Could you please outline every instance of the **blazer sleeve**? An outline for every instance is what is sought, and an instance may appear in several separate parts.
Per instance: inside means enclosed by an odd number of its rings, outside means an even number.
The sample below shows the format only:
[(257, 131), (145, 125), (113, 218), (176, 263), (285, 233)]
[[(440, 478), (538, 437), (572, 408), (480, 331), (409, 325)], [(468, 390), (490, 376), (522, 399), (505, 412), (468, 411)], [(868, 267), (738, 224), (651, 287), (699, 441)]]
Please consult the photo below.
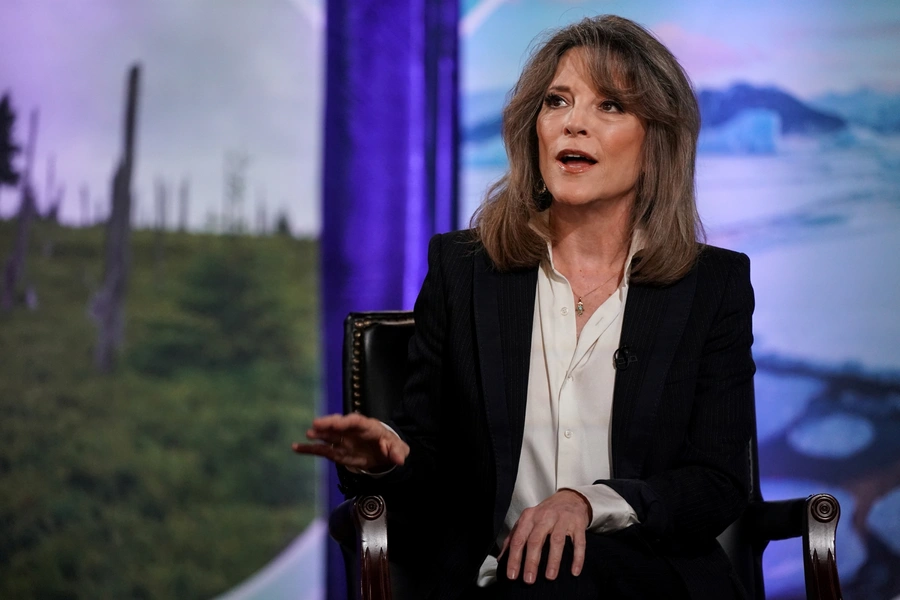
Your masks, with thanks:
[[(749, 444), (755, 423), (753, 381), (755, 366), (751, 355), (754, 296), (750, 281), (749, 258), (743, 254), (731, 254), (735, 257), (724, 279), (724, 290), (700, 352), (688, 424), (675, 459), (669, 462), (669, 467), (639, 479), (613, 479), (596, 481), (614, 489), (634, 508), (640, 521), (640, 527), (651, 541), (677, 536), (679, 542), (713, 539), (738, 517), (747, 505), (750, 491)], [(662, 436), (682, 433), (663, 431)]]
[(446, 300), (442, 262), (442, 235), (434, 235), (430, 241), (428, 251), (428, 270), (414, 307), (415, 331), (410, 341), (408, 356), (408, 377), (402, 401), (395, 410), (390, 424), (410, 446), (410, 454), (404, 469), (407, 477), (414, 473), (430, 473), (434, 471), (440, 426), (439, 403), (442, 396), (444, 344), (447, 316)]
[(398, 402), (391, 419), (385, 423), (410, 446), (410, 452), (404, 464), (376, 477), (351, 472), (339, 466), (338, 471), (343, 491), (347, 497), (363, 494), (383, 494), (402, 505), (407, 498), (418, 497), (427, 481), (435, 472), (439, 419), (438, 403), (441, 397), (443, 342), (446, 314), (441, 261), (442, 235), (434, 235), (430, 241), (428, 252), (428, 270), (414, 308), (415, 330), (409, 344), (408, 359), (409, 374), (402, 401)]

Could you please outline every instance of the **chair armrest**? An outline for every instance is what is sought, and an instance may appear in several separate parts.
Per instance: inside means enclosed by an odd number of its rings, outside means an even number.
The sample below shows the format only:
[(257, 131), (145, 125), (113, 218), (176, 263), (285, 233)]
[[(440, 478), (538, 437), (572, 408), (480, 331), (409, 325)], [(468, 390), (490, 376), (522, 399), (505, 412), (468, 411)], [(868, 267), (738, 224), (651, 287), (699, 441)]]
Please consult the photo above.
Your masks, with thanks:
[(840, 600), (841, 596), (839, 577), (836, 564), (835, 541), (836, 530), (840, 515), (840, 505), (832, 495), (821, 493), (809, 497), (780, 501), (768, 501), (754, 502), (748, 507), (749, 527), (755, 544), (762, 548), (770, 541), (802, 537), (803, 543), (805, 581), (808, 600)]
[(836, 562), (835, 545), (836, 528), (840, 517), (840, 507), (838, 502), (832, 495), (822, 493), (807, 498), (803, 533), (804, 567), (808, 600), (838, 600), (842, 598)]
[(348, 555), (353, 557), (359, 587), (353, 597), (363, 600), (391, 600), (391, 583), (388, 558), (386, 505), (382, 497), (375, 495), (363, 495), (343, 501), (329, 516), (329, 533), (341, 546), (346, 559)]
[(790, 500), (772, 501), (759, 501), (753, 502), (746, 508), (754, 543), (763, 547), (770, 541), (789, 539), (803, 536), (808, 498), (795, 498)]

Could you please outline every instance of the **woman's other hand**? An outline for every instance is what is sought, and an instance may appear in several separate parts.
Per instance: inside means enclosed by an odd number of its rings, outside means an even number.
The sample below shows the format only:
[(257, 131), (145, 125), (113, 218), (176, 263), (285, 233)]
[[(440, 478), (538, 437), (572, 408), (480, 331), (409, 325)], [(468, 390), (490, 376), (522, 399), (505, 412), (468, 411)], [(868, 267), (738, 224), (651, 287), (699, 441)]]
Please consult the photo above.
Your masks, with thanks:
[(572, 575), (577, 576), (581, 573), (584, 561), (586, 541), (585, 533), (590, 521), (589, 508), (585, 498), (573, 490), (563, 488), (536, 506), (524, 510), (504, 543), (500, 556), (508, 551), (507, 578), (514, 581), (521, 572), (526, 583), (532, 583), (536, 580), (538, 568), (543, 548), (549, 536), (550, 545), (545, 576), (547, 580), (553, 580), (557, 577), (566, 537), (572, 538), (574, 550), (572, 564)]
[(293, 443), (293, 450), (298, 453), (322, 456), (340, 465), (353, 469), (375, 472), (385, 471), (396, 465), (402, 465), (409, 453), (409, 447), (399, 436), (384, 425), (381, 421), (355, 413), (347, 415), (329, 415), (315, 419), (306, 434), (311, 443)]

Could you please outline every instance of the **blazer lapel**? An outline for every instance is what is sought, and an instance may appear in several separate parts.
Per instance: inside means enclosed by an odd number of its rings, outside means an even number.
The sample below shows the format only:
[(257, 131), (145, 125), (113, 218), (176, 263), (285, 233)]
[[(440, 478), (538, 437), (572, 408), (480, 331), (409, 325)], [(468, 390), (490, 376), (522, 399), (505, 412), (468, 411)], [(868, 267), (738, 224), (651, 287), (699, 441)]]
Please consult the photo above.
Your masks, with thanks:
[(487, 257), (476, 257), (473, 285), (474, 317), (480, 376), (497, 475), (494, 509), (495, 534), (505, 518), (514, 485), (522, 443), (537, 276), (537, 268), (501, 273), (495, 270)]
[(619, 347), (637, 359), (616, 371), (611, 432), (612, 464), (612, 478), (640, 478), (647, 451), (651, 443), (658, 406), (667, 374), (688, 318), (696, 286), (696, 267), (683, 278), (671, 286), (657, 287), (633, 284), (628, 292)]

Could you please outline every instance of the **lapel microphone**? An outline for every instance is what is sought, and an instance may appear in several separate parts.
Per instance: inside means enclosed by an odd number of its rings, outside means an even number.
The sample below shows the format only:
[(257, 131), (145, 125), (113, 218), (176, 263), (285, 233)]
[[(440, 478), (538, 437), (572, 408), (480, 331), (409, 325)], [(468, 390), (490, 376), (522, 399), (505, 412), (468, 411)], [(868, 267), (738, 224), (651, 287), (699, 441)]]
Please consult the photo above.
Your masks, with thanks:
[(614, 359), (614, 366), (617, 371), (625, 371), (631, 363), (637, 362), (637, 356), (629, 350), (627, 346), (622, 346), (616, 350), (613, 357)]

